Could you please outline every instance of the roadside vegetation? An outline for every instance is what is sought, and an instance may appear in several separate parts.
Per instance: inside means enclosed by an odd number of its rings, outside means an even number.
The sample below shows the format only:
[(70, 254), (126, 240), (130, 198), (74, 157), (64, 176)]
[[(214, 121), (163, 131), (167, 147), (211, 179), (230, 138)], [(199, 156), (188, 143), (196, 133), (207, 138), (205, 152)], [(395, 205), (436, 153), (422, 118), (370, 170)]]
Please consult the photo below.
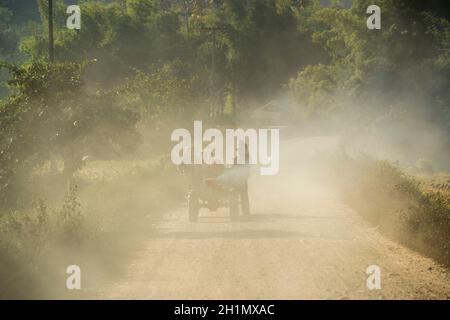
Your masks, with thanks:
[(342, 187), (342, 195), (346, 202), (371, 223), (379, 228), (379, 230), (408, 247), (418, 251), (427, 256), (432, 257), (446, 266), (450, 266), (450, 199), (449, 190), (450, 180), (448, 175), (421, 175), (420, 177), (406, 173), (388, 161), (377, 160), (367, 156), (353, 157), (344, 157), (337, 169), (339, 183)]
[(42, 181), (51, 181), (52, 185), (42, 190), (38, 198), (34, 199), (27, 208), (4, 211), (0, 217), (0, 252), (3, 260), (0, 266), (0, 298), (41, 298), (84, 297), (76, 292), (70, 292), (65, 288), (66, 268), (70, 265), (75, 264), (90, 272), (83, 273), (83, 294), (89, 294), (91, 289), (99, 286), (112, 274), (117, 274), (121, 269), (120, 261), (124, 261), (141, 239), (146, 237), (162, 213), (178, 206), (183, 200), (183, 181), (176, 172), (163, 161), (92, 161), (76, 174), (68, 190), (63, 189), (59, 194), (55, 191), (55, 174), (50, 172), (39, 173), (34, 178), (36, 185), (46, 186)]

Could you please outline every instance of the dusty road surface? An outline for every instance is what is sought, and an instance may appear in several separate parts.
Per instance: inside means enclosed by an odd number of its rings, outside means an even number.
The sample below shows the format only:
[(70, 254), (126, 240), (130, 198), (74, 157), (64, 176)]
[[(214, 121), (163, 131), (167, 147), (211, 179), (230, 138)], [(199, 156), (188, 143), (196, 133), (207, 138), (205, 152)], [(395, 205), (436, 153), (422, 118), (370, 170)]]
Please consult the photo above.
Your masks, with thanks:
[[(231, 223), (225, 210), (217, 212), (201, 211), (199, 223), (188, 223), (186, 207), (167, 213), (149, 234), (144, 246), (132, 255), (131, 261), (126, 263), (126, 272), (115, 281), (101, 290), (100, 298), (137, 299), (417, 299), (450, 299), (450, 275), (447, 269), (441, 267), (432, 261), (380, 235), (378, 230), (361, 219), (358, 214), (340, 202), (334, 190), (322, 182), (307, 170), (290, 171), (287, 164), (276, 178), (256, 177), (250, 180), (250, 190), (253, 212), (250, 218)], [(367, 277), (366, 270), (372, 264), (381, 268), (381, 290), (368, 290), (366, 283)], [(301, 159), (308, 159), (307, 155), (303, 154)]]

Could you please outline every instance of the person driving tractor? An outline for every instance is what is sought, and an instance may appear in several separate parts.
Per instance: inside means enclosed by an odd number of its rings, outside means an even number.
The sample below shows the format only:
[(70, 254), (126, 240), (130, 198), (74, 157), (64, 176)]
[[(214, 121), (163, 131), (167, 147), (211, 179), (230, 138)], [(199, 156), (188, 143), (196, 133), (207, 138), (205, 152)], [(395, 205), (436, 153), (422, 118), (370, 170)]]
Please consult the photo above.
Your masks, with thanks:
[[(184, 166), (180, 168), (189, 181), (188, 203), (189, 219), (192, 221), (197, 221), (200, 207), (205, 207), (212, 211), (216, 210), (220, 207), (228, 207), (230, 211), (230, 219), (235, 220), (239, 213), (239, 203), (241, 206), (242, 213), (246, 216), (250, 214), (250, 210), (248, 194), (248, 186), (247, 182), (249, 173), (249, 169), (248, 164), (239, 164), (235, 156), (234, 163), (231, 167), (227, 167), (223, 164), (214, 162), (211, 164), (203, 164)], [(248, 149), (246, 144), (245, 151), (246, 163), (248, 160)]]

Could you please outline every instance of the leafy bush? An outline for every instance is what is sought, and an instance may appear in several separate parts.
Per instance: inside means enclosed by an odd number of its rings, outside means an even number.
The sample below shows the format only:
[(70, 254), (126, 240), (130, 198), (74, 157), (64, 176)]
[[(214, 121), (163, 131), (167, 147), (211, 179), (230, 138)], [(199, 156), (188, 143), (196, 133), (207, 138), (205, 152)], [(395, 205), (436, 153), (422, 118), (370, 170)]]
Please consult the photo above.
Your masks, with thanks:
[(137, 114), (120, 106), (117, 102), (117, 94), (113, 92), (99, 92), (93, 95), (88, 95), (83, 88), (83, 72), (85, 65), (71, 63), (49, 64), (42, 62), (34, 62), (20, 67), (5, 63), (0, 66), (8, 69), (11, 75), (10, 85), (13, 92), (0, 106), (0, 206), (18, 206), (26, 191), (27, 180), (34, 169), (48, 160), (61, 158), (65, 164), (63, 174), (67, 180), (83, 165), (83, 156), (92, 155), (98, 157), (107, 157), (116, 156), (122, 152), (131, 152), (140, 140), (135, 128), (138, 118)]
[(88, 164), (76, 174), (78, 187), (72, 185), (61, 204), (53, 204), (47, 199), (37, 199), (29, 209), (0, 211), (0, 298), (61, 298), (70, 293), (64, 289), (66, 267), (75, 262), (80, 266), (89, 265), (90, 270), (102, 269), (102, 274), (86, 273), (83, 277), (83, 286), (89, 286), (92, 280), (92, 287), (98, 287), (104, 273), (122, 265), (124, 257), (135, 246), (140, 244), (139, 239), (147, 237), (153, 221), (166, 210), (178, 205), (183, 200), (184, 192), (182, 177), (177, 173), (173, 166), (168, 166), (166, 159), (155, 159), (138, 162), (132, 161), (95, 161)]
[(19, 298), (34, 297), (34, 290), (40, 287), (38, 283), (44, 281), (47, 277), (46, 268), (49, 261), (46, 261), (51, 247), (56, 243), (60, 246), (75, 246), (86, 234), (81, 213), (81, 208), (76, 190), (72, 188), (60, 208), (51, 209), (43, 199), (39, 199), (29, 210), (11, 210), (4, 212), (0, 215), (0, 254), (2, 258), (2, 263), (0, 267), (0, 298)]
[(385, 161), (381, 161), (366, 157), (356, 159), (347, 158), (341, 162), (338, 172), (344, 198), (363, 216), (389, 235), (398, 239), (406, 245), (422, 252), (450, 266), (450, 199), (448, 195), (440, 192), (424, 191), (417, 180), (405, 174), (398, 168)]
[(145, 126), (155, 128), (159, 123), (163, 123), (169, 120), (190, 120), (207, 115), (206, 100), (208, 96), (207, 87), (205, 80), (192, 70), (192, 66), (184, 63), (179, 60), (175, 60), (160, 67), (153, 65), (145, 72), (137, 70), (135, 76), (127, 80), (126, 84), (120, 87), (119, 91), (122, 97), (122, 102), (124, 106), (139, 113), (142, 121)]

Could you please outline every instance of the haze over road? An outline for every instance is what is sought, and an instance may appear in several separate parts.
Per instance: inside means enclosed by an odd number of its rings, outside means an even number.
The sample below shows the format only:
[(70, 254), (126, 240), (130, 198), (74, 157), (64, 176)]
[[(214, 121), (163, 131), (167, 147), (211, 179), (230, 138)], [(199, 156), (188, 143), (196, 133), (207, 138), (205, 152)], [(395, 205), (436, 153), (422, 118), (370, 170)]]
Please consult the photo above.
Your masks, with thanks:
[[(384, 299), (446, 299), (450, 298), (450, 278), (447, 270), (434, 262), (380, 235), (378, 231), (360, 218), (358, 214), (341, 202), (332, 188), (306, 170), (296, 168), (294, 173), (286, 161), (284, 168), (276, 178), (254, 177), (249, 184), (253, 213), (250, 219), (230, 223), (226, 209), (215, 212), (201, 211), (198, 223), (188, 223), (187, 218), (187, 209), (183, 208), (168, 213), (159, 221), (141, 249), (133, 254), (133, 258), (127, 265), (125, 274), (101, 291), (102, 298), (172, 299)], [(366, 285), (367, 276), (366, 270), (371, 264), (381, 267), (381, 290), (369, 290)], [(311, 150), (307, 145), (318, 145), (316, 140), (303, 140), (297, 144), (303, 145), (302, 150)], [(309, 156), (304, 152), (301, 158), (308, 163)]]

